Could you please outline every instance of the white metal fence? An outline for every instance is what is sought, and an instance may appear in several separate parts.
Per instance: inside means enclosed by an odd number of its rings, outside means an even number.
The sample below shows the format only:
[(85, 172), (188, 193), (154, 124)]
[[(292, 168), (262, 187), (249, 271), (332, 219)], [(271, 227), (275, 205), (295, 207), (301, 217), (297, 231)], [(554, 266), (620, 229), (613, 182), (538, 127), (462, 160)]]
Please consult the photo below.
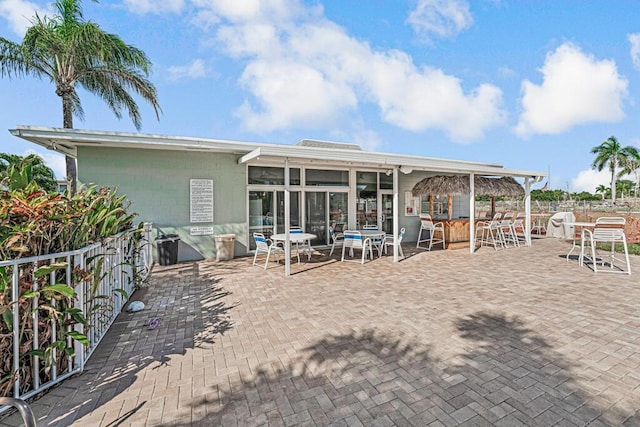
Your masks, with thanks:
[[(1, 337), (6, 346), (11, 341), (13, 357), (11, 378), (13, 379), (12, 394), (7, 387), (3, 387), (5, 396), (26, 399), (78, 372), (82, 371), (86, 362), (96, 348), (138, 284), (148, 276), (152, 265), (151, 224), (145, 223), (141, 233), (129, 231), (77, 250), (73, 251), (5, 261), (0, 261), (0, 277), (6, 287), (11, 287), (11, 302), (1, 301), (5, 308), (1, 321), (11, 324), (12, 332), (10, 337)], [(37, 292), (56, 285), (65, 284), (74, 289), (73, 308), (65, 310), (64, 318), (70, 325), (61, 327), (56, 321), (49, 320), (46, 328), (42, 328), (44, 320), (39, 309), (40, 297), (25, 297), (25, 289), (20, 289), (26, 282), (31, 284), (30, 292)], [(59, 342), (59, 337), (63, 337), (64, 344), (73, 349), (58, 363), (49, 364), (39, 355), (45, 349), (50, 360), (56, 360), (60, 348), (41, 348), (40, 342), (49, 343)], [(32, 328), (27, 332), (22, 320), (26, 309), (31, 311), (30, 317)], [(74, 333), (83, 334), (89, 339), (86, 345), (72, 338)], [(87, 320), (86, 325), (73, 321), (74, 313), (80, 313)], [(58, 269), (40, 277), (35, 272), (46, 270), (48, 266)], [(29, 384), (21, 380), (29, 377)], [(8, 408), (0, 406), (0, 413)], [(0, 386), (10, 382), (3, 381)], [(50, 302), (55, 308), (55, 301)]]

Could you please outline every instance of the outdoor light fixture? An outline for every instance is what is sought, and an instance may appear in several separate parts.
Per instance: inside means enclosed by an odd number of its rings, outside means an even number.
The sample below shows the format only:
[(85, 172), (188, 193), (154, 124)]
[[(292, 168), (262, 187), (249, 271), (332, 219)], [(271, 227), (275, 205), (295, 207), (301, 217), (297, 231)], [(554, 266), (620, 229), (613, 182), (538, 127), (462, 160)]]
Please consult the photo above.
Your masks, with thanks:
[(402, 167), (401, 165), (399, 170), (404, 174), (411, 174), (409, 173), (413, 172), (413, 168), (408, 166), (404, 166), (404, 164)]

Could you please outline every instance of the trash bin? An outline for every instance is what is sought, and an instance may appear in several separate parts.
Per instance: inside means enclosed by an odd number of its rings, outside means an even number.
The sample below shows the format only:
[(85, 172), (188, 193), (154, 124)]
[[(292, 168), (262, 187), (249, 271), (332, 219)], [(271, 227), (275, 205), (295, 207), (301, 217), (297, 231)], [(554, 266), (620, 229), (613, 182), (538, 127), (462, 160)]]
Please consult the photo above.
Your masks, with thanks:
[(234, 255), (235, 238), (235, 234), (222, 234), (214, 236), (216, 244), (216, 259), (219, 261), (224, 261), (233, 259)]
[(177, 263), (178, 255), (178, 247), (180, 239), (177, 234), (169, 234), (165, 235), (161, 235), (156, 239), (158, 254), (158, 258), (160, 265), (172, 265)]

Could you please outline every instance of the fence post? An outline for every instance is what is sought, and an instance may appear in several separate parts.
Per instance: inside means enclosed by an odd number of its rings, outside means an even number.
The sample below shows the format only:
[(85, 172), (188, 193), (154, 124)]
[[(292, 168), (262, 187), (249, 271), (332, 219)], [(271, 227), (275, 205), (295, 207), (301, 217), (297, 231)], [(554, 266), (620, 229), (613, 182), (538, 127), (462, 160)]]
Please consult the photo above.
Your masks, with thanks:
[[(86, 300), (85, 281), (81, 280), (77, 287), (77, 297), (74, 303), (74, 308), (79, 308), (85, 317), (85, 321), (89, 321), (87, 314), (87, 309), (88, 303)], [(74, 366), (79, 366), (81, 371), (84, 370), (86, 353), (84, 344), (74, 341), (74, 352), (75, 350)], [(86, 256), (87, 252), (84, 251), (69, 258), (68, 266), (71, 264), (71, 259), (73, 259), (73, 268), (82, 271), (84, 271), (86, 267)], [(77, 323), (74, 326), (74, 330), (86, 336), (85, 324)]]

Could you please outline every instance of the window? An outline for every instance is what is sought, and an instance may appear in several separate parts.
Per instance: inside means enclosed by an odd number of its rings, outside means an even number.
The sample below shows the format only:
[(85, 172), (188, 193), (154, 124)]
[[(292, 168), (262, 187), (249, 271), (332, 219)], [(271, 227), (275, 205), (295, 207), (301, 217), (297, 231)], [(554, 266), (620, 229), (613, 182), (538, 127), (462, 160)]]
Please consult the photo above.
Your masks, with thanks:
[(308, 169), (306, 171), (306, 177), (305, 184), (308, 186), (349, 186), (349, 175), (348, 171), (338, 170), (330, 170)]
[(393, 189), (393, 175), (391, 174), (387, 175), (386, 173), (379, 173), (379, 183), (380, 189)]
[[(267, 185), (284, 185), (284, 168), (272, 167), (248, 166), (248, 184)], [(290, 168), (290, 185), (300, 185), (300, 168)]]

